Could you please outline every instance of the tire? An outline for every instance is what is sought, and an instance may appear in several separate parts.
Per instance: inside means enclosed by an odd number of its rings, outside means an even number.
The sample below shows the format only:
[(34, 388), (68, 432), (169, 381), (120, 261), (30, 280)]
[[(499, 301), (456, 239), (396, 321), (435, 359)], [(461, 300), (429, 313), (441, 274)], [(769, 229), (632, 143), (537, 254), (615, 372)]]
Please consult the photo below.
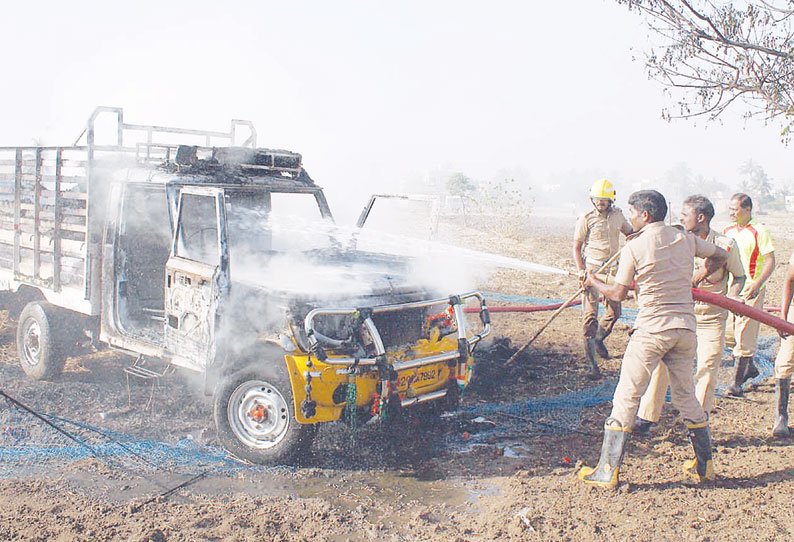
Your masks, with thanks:
[[(219, 440), (223, 447), (237, 457), (258, 464), (283, 464), (294, 460), (310, 446), (316, 433), (316, 424), (300, 424), (295, 418), (293, 394), (285, 363), (279, 359), (265, 366), (243, 369), (223, 378), (214, 396), (214, 418)], [(263, 419), (255, 420), (254, 409)]]
[(59, 311), (47, 302), (32, 302), (27, 304), (21, 313), (18, 322), (16, 339), (18, 352), (22, 369), (30, 377), (37, 380), (51, 380), (57, 377), (63, 371), (65, 356), (63, 356), (57, 336), (57, 331)]

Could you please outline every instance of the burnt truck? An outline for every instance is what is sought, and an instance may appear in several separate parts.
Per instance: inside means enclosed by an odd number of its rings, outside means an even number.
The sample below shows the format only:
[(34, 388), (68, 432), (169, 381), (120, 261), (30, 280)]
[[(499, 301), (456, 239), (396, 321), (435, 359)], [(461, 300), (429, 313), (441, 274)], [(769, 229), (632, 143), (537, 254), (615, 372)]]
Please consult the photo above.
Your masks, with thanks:
[(320, 422), (399, 419), (406, 409), (425, 402), (453, 409), (472, 376), (473, 349), (490, 331), (489, 313), (479, 292), (437, 292), (423, 286), (412, 274), (410, 258), (357, 250), (354, 236), (339, 235), (323, 191), (303, 169), (301, 154), (257, 147), (255, 127), (249, 121), (233, 120), (229, 132), (179, 129), (126, 123), (121, 108), (98, 107), (73, 146), (0, 147), (0, 299), (3, 308), (19, 313), (16, 340), (22, 370), (33, 379), (57, 379), (66, 358), (89, 346), (108, 346), (131, 356), (125, 372), (143, 378), (157, 378), (175, 367), (200, 374), (204, 393), (211, 395), (218, 441), (235, 456), (257, 463), (284, 463), (306, 453)]

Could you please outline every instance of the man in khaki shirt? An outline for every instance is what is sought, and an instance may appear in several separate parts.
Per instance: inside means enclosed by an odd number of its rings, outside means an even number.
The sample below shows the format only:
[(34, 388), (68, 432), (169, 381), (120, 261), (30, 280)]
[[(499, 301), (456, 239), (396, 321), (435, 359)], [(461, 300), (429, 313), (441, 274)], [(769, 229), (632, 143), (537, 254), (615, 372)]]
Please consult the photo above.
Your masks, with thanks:
[(695, 396), (693, 374), (696, 345), (696, 324), (691, 289), (694, 256), (707, 258), (705, 265), (708, 276), (725, 264), (728, 254), (722, 249), (693, 235), (663, 224), (667, 211), (666, 199), (654, 189), (632, 193), (629, 199), (629, 220), (637, 232), (622, 250), (614, 285), (607, 285), (588, 273), (583, 284), (593, 287), (610, 299), (621, 300), (626, 298), (630, 285), (635, 281), (639, 309), (632, 334), (623, 358), (620, 376), (614, 395), (611, 415), (606, 421), (600, 460), (596, 468), (582, 467), (577, 476), (586, 484), (614, 489), (618, 483), (618, 472), (642, 395), (646, 390), (653, 372), (660, 363), (664, 363), (669, 371), (673, 403), (687, 423), (696, 459), (685, 462), (684, 471), (697, 482), (714, 479), (711, 444), (707, 415)]
[[(590, 191), (590, 196), (594, 209), (580, 216), (577, 222), (573, 239), (573, 258), (582, 278), (586, 271), (595, 272), (619, 250), (619, 234), (629, 235), (633, 230), (620, 209), (614, 206), (616, 193), (612, 184), (605, 178), (594, 183)], [(621, 302), (606, 299), (604, 314), (599, 323), (598, 318), (599, 292), (593, 288), (586, 288), (582, 298), (582, 307), (585, 354), (590, 367), (589, 377), (595, 379), (599, 377), (600, 373), (595, 356), (597, 354), (606, 360), (610, 357), (603, 341), (611, 332), (621, 313)], [(614, 267), (598, 277), (602, 281), (609, 282), (614, 273)]]
[[(691, 286), (713, 293), (738, 298), (746, 279), (735, 241), (710, 228), (710, 223), (715, 213), (712, 203), (702, 195), (692, 195), (683, 202), (681, 222), (685, 230), (708, 242), (713, 243), (728, 252), (728, 259), (724, 267), (707, 276), (704, 258), (695, 258), (695, 268)], [(712, 411), (718, 369), (724, 350), (726, 323), (729, 311), (698, 301), (695, 306), (697, 346), (695, 384), (696, 397), (707, 413)], [(641, 400), (634, 429), (635, 433), (645, 434), (659, 420), (664, 400), (669, 384), (668, 370), (664, 364), (659, 364), (653, 373), (648, 389)], [(729, 293), (728, 279), (733, 277)]]

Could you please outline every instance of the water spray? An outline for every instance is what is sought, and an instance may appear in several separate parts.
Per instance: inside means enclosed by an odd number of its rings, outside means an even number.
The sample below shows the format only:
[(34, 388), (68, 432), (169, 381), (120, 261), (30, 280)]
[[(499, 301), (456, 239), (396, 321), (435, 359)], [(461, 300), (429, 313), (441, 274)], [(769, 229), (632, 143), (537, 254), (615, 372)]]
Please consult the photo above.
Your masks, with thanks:
[[(562, 311), (566, 308), (585, 291), (585, 287), (583, 286), (578, 289), (576, 293), (563, 303), (550, 317), (546, 322), (527, 343), (514, 353), (507, 361), (505, 365), (509, 365), (535, 341), (540, 335)], [(602, 273), (616, 261), (621, 253), (619, 250), (594, 273), (597, 274)]]

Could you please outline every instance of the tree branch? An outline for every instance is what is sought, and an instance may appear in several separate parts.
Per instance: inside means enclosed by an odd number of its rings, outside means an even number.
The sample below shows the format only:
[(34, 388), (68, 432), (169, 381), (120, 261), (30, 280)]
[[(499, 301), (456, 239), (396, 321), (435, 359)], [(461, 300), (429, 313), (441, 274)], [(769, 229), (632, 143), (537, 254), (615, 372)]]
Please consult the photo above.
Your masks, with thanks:
[(618, 0), (644, 17), (650, 29), (663, 39), (662, 44), (650, 50), (646, 63), (650, 76), (665, 86), (680, 89), (685, 93), (679, 102), (684, 117), (707, 115), (714, 118), (741, 100), (748, 108), (744, 116), (752, 117), (764, 112), (770, 119), (780, 115), (794, 115), (794, 17), (794, 1), (749, 0), (738, 3), (702, 0)]
[[(680, 0), (682, 4), (688, 8), (692, 14), (693, 14), (699, 19), (707, 23), (714, 31), (720, 39), (724, 42), (729, 41), (725, 37), (709, 18), (704, 16), (697, 11), (685, 0)], [(663, 1), (671, 10), (672, 8), (667, 1), (663, 0)]]

